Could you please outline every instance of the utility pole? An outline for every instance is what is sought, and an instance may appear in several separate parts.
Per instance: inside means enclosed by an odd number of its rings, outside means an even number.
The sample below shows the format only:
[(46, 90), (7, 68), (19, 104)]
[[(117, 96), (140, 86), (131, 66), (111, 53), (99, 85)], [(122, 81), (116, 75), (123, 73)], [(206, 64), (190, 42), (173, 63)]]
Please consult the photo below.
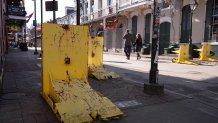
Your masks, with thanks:
[(160, 21), (160, 15), (163, 2), (163, 0), (154, 0), (153, 18), (153, 29), (152, 40), (151, 57), (151, 66), (149, 76), (149, 81), (148, 85), (146, 82), (144, 85), (144, 92), (153, 95), (159, 95), (164, 93), (164, 85), (162, 85), (158, 84), (158, 72), (159, 74), (158, 68), (158, 64), (159, 46), (159, 39)]
[(77, 25), (80, 25), (80, 0), (77, 0), (77, 4), (76, 2), (77, 8), (77, 13), (76, 15), (77, 19), (76, 17), (77, 23)]
[(192, 59), (193, 59), (193, 49), (192, 36), (192, 23), (193, 13), (197, 7), (198, 6), (198, 2), (196, 0), (192, 0), (194, 1), (189, 5), (191, 10), (190, 17), (190, 26), (191, 28), (189, 38), (189, 44), (190, 42), (189, 47), (189, 58)]
[(37, 35), (36, 30), (37, 26), (36, 15), (36, 0), (34, 0), (34, 14), (35, 18), (34, 16), (35, 20), (34, 18), (35, 22), (34, 20), (35, 32), (35, 48), (34, 55), (37, 55), (38, 54), (37, 47)]
[(41, 31), (42, 29), (43, 17), (43, 0), (41, 0)]
[[(43, 18), (43, 0), (41, 0), (41, 47), (42, 45), (42, 30)], [(42, 57), (42, 51), (41, 49), (40, 57)]]
[(56, 13), (55, 10), (56, 12), (55, 7), (55, 0), (53, 0), (53, 23), (56, 23)]
[(193, 48), (192, 43), (192, 23), (193, 11), (191, 9), (190, 17), (191, 15), (190, 20), (190, 25), (191, 29), (190, 31), (190, 35), (189, 39), (190, 37), (189, 41), (190, 45), (189, 43), (189, 58), (192, 59), (193, 59), (193, 53), (192, 48), (193, 50), (192, 46)]

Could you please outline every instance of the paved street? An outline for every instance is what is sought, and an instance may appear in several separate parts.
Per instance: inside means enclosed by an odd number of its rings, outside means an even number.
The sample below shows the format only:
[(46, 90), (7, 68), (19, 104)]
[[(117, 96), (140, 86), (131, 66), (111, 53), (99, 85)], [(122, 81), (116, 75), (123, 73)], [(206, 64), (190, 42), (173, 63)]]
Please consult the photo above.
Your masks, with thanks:
[[(218, 63), (210, 63), (204, 62), (203, 65), (192, 65), (176, 64), (171, 62), (169, 57), (169, 60), (159, 59), (159, 82), (164, 84), (165, 88), (165, 94), (168, 95), (174, 94), (183, 99), (159, 105), (151, 106), (147, 106), (143, 107), (140, 111), (143, 118), (150, 122), (189, 122), (218, 122), (218, 116), (216, 115), (218, 111), (218, 73)], [(136, 57), (131, 58), (131, 60), (126, 60), (125, 56), (105, 54), (104, 57), (104, 63), (107, 68), (120, 74), (123, 78), (127, 82), (133, 83), (143, 87), (143, 83), (148, 83), (150, 66), (150, 59), (146, 58), (142, 58), (140, 61), (136, 60)], [(171, 119), (170, 115), (176, 115), (172, 117), (177, 117), (179, 118)], [(157, 115), (160, 119), (154, 119)], [(153, 110), (150, 112), (145, 110)], [(132, 114), (133, 116), (139, 114)], [(151, 115), (154, 114), (155, 116)], [(141, 121), (138, 122), (141, 123)]]
[[(212, 100), (217, 101), (218, 99), (218, 73), (217, 75), (218, 69), (218, 63), (213, 63), (203, 62), (202, 65), (189, 65), (173, 63), (171, 62), (170, 58), (166, 59), (161, 59), (160, 57), (158, 66), (159, 70), (159, 82), (164, 84), (165, 86), (165, 91), (171, 92), (174, 93), (188, 97), (194, 97), (198, 95), (202, 95), (206, 94), (208, 95), (204, 97), (206, 98), (210, 98), (207, 100)], [(143, 85), (143, 83), (148, 83), (149, 78), (150, 64), (150, 58), (145, 58), (145, 57), (140, 60), (136, 60), (135, 56), (131, 60), (127, 60), (126, 61), (125, 56), (105, 54), (104, 57), (104, 65), (108, 67), (110, 70), (118, 72), (123, 78), (123, 79), (128, 80), (133, 83), (136, 83), (140, 85)], [(208, 97), (210, 95), (215, 97)]]
[[(148, 77), (150, 66), (150, 59), (143, 57), (140, 61), (134, 60), (137, 58), (132, 56), (131, 60), (126, 60), (123, 55), (112, 55), (108, 53), (104, 55), (104, 62), (106, 69), (114, 71), (123, 77), (120, 79), (107, 80), (101, 81), (89, 78), (89, 82), (93, 89), (100, 92), (114, 102), (125, 114), (121, 119), (114, 119), (106, 122), (115, 123), (195, 123), (218, 123), (218, 78), (217, 71), (218, 65), (214, 63), (201, 65), (200, 66), (176, 64), (170, 62), (170, 57), (161, 58), (159, 61), (159, 69), (160, 73), (159, 78), (159, 82), (163, 83), (165, 87), (165, 94), (160, 96), (152, 96), (148, 95), (143, 92), (143, 83), (148, 83)], [(41, 59), (33, 55), (33, 50), (29, 50), (28, 52), (23, 52), (18, 49), (11, 49), (6, 59), (3, 88), (0, 94), (0, 123), (54, 123), (58, 122), (57, 119), (46, 102), (42, 99), (40, 94), (41, 90)]]

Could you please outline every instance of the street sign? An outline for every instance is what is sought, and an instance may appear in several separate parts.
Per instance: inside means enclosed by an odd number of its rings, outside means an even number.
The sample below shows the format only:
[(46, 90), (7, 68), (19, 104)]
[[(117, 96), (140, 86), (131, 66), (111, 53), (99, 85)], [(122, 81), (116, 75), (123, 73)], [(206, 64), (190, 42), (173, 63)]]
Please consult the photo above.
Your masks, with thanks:
[(35, 20), (33, 20), (33, 26), (36, 26), (37, 25), (37, 21)]
[[(54, 1), (54, 4), (53, 4), (53, 1), (46, 1), (45, 4), (46, 5), (46, 11), (58, 11), (58, 2), (57, 1)], [(54, 6), (53, 6), (54, 5)]]

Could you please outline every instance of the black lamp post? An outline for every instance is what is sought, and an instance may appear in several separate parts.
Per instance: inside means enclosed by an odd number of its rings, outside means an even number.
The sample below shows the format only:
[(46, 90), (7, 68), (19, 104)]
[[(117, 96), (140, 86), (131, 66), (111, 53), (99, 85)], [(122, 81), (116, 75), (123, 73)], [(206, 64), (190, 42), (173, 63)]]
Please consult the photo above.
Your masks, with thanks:
[(55, 0), (53, 0), (53, 23), (56, 23), (56, 15), (55, 4)]
[(41, 0), (41, 29), (42, 31), (43, 18), (43, 0)]
[(35, 19), (34, 19), (35, 33), (35, 48), (34, 55), (37, 55), (38, 54), (37, 47), (37, 35), (36, 30), (37, 26), (36, 17), (36, 0), (34, 0), (34, 13)]
[(76, 0), (77, 9), (77, 13), (76, 16), (77, 18), (76, 17), (77, 22), (77, 23), (75, 24), (80, 25), (80, 0)]
[(144, 92), (153, 95), (159, 95), (164, 93), (164, 85), (158, 84), (158, 72), (159, 74), (158, 68), (158, 64), (159, 46), (159, 35), (160, 21), (160, 17), (161, 9), (163, 5), (163, 0), (154, 0), (153, 18), (153, 28), (152, 41), (151, 58), (151, 67), (149, 75), (149, 81), (148, 85), (146, 82), (144, 85)]
[(197, 8), (198, 4), (196, 0), (193, 0), (193, 3), (190, 4), (191, 13), (190, 14), (190, 29), (191, 27), (190, 31), (189, 42), (190, 43), (189, 46), (189, 58), (192, 59), (193, 59), (193, 53), (192, 49), (193, 51), (192, 44), (192, 19), (194, 10)]

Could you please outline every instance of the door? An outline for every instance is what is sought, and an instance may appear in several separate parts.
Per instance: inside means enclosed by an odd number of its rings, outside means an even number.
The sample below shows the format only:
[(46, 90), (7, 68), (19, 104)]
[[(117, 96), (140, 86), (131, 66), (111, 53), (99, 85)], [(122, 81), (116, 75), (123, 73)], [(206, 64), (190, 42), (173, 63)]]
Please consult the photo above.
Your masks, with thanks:
[(181, 34), (180, 43), (188, 43), (190, 38), (191, 25), (190, 18), (191, 20), (190, 16), (191, 18), (191, 12), (190, 5), (187, 5), (183, 7), (182, 12), (182, 19), (181, 30)]
[(163, 22), (165, 23), (161, 23), (160, 25), (160, 29), (159, 38), (160, 36), (159, 41), (159, 54), (164, 54), (164, 48), (167, 48), (169, 46), (170, 42), (170, 23), (168, 22)]
[(151, 14), (147, 14), (145, 17), (145, 30), (144, 39), (144, 43), (145, 45), (150, 43), (150, 35), (151, 21)]
[(133, 16), (132, 19), (132, 36), (134, 42), (136, 37), (137, 31), (137, 16)]
[(211, 26), (212, 28), (211, 23), (211, 21), (212, 17), (211, 19), (213, 12), (213, 8), (212, 10), (213, 6), (213, 1), (212, 0), (208, 0), (206, 6), (206, 12), (205, 21), (205, 25), (204, 40), (206, 42), (208, 42), (208, 40), (211, 40), (211, 33), (212, 35), (211, 30)]

